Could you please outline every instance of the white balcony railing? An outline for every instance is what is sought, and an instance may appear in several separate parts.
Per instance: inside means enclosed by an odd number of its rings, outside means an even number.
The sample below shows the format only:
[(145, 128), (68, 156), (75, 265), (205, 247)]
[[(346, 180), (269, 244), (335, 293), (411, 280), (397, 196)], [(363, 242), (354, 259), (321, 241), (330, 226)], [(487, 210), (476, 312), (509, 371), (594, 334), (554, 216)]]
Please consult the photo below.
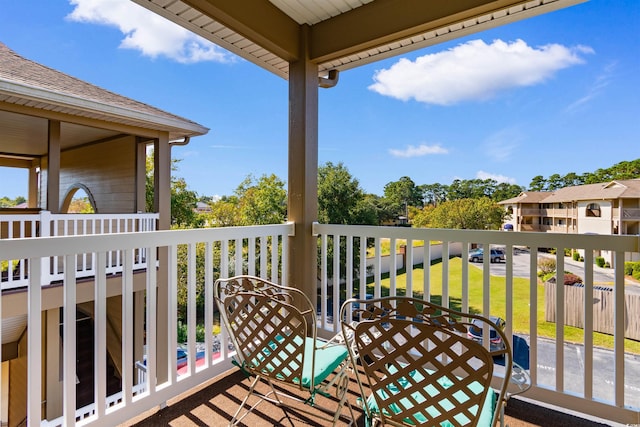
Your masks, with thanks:
[[(105, 234), (151, 231), (155, 231), (158, 214), (152, 213), (128, 214), (53, 214), (47, 211), (42, 211), (38, 214), (18, 214), (0, 215), (0, 239), (9, 239), (56, 236), (71, 236)], [(4, 259), (3, 271), (0, 281), (1, 289), (12, 289), (27, 286), (29, 282), (28, 275), (28, 264), (26, 259)], [(63, 276), (62, 258), (58, 257), (52, 257), (43, 277), (43, 285), (62, 280)], [(93, 253), (86, 253), (78, 256), (76, 277), (80, 278), (95, 276)], [(107, 273), (118, 273), (122, 271), (122, 260), (118, 251), (107, 253)], [(134, 270), (146, 268), (146, 255), (144, 249), (136, 249), (134, 256)]]
[[(318, 237), (320, 256), (318, 291), (319, 323), (327, 335), (339, 330), (332, 314), (337, 313), (341, 302), (348, 297), (402, 293), (440, 298), (442, 304), (492, 315), (498, 306), (506, 321), (507, 333), (529, 370), (534, 385), (525, 397), (621, 423), (640, 423), (640, 406), (637, 389), (640, 373), (625, 352), (625, 282), (622, 259), (639, 257), (639, 236), (581, 235), (329, 225), (316, 224), (313, 231)], [(62, 379), (61, 390), (63, 413), (60, 418), (45, 420), (42, 403), (44, 352), (29, 351), (27, 357), (27, 418), (48, 426), (75, 425), (117, 425), (156, 407), (228, 370), (233, 353), (223, 329), (219, 337), (220, 346), (213, 346), (215, 314), (211, 288), (215, 277), (239, 274), (252, 274), (286, 284), (288, 236), (293, 234), (294, 224), (281, 225), (111, 234), (31, 239), (0, 239), (0, 260), (28, 259), (29, 277), (35, 283), (41, 282), (53, 256), (62, 262), (63, 311), (62, 332), (66, 342), (76, 342), (75, 310), (77, 303), (75, 267), (84, 254), (93, 253), (95, 350), (94, 405), (76, 412), (76, 346), (61, 346)], [(543, 337), (539, 327), (544, 309), (539, 306), (541, 294), (536, 274), (539, 248), (573, 248), (584, 253), (585, 307), (595, 305), (588, 292), (595, 284), (594, 253), (612, 253), (612, 281), (614, 289), (613, 348), (603, 357), (594, 342), (593, 317), (587, 309), (580, 353), (584, 356), (575, 366), (571, 361), (563, 327), (556, 327), (551, 338)], [(122, 299), (121, 388), (118, 395), (106, 396), (107, 280), (111, 291), (117, 289)], [(27, 349), (39, 349), (46, 335), (41, 316), (46, 288), (29, 287), (24, 310), (28, 314)], [(188, 365), (185, 373), (178, 374), (175, 356), (177, 347), (178, 283), (185, 284)], [(481, 265), (465, 262), (472, 244), (505, 246), (507, 263), (493, 266), (487, 258)], [(134, 328), (144, 323), (146, 354), (146, 374), (140, 375), (134, 359)], [(134, 272), (134, 257), (138, 248), (146, 248), (147, 262), (160, 267)], [(382, 257), (381, 246), (386, 239), (393, 248), (401, 239), (407, 250), (403, 256)], [(108, 275), (108, 254), (118, 252), (122, 263), (122, 275)], [(196, 361), (196, 328), (204, 326), (204, 362)], [(523, 279), (512, 251), (522, 246), (530, 249), (517, 257), (529, 262)], [(196, 318), (196, 299), (204, 294), (204, 322)], [(526, 333), (512, 328), (517, 318), (527, 319)], [(556, 287), (556, 302), (566, 302), (563, 286)], [(565, 304), (557, 303), (555, 319), (564, 319)], [(569, 266), (563, 256), (555, 256), (559, 272)], [(527, 292), (527, 304), (514, 304), (516, 294)], [(439, 245), (414, 246), (417, 241), (443, 242)], [(503, 295), (499, 300), (492, 296), (492, 290), (499, 286)], [(134, 308), (143, 298), (144, 318)], [(495, 279), (495, 268), (501, 268), (501, 282)], [(429, 260), (435, 257), (443, 261), (432, 266)], [(134, 282), (145, 286), (134, 291)], [(368, 261), (367, 250), (374, 250)], [(358, 283), (370, 283), (368, 289)]]
[[(26, 400), (28, 425), (64, 426), (77, 425), (118, 425), (191, 389), (231, 368), (232, 347), (224, 345), (213, 346), (214, 308), (212, 290), (214, 278), (239, 274), (257, 275), (278, 282), (284, 282), (288, 236), (294, 232), (293, 224), (266, 226), (104, 234), (26, 239), (0, 239), (0, 260), (23, 259), (28, 261), (28, 277), (32, 283), (41, 283), (49, 278), (47, 271), (51, 258), (60, 260), (63, 293), (60, 362), (62, 377), (60, 389), (53, 394), (62, 399), (62, 416), (45, 419), (42, 403), (45, 377), (42, 344), (47, 342), (47, 331), (43, 327), (43, 310), (52, 302), (45, 300), (49, 287), (29, 286), (23, 312), (28, 314), (25, 348), (32, 349), (26, 356), (27, 395), (14, 397)], [(92, 253), (93, 270), (94, 372), (93, 405), (76, 410), (76, 345), (64, 345), (76, 342), (76, 310), (80, 293), (76, 273), (79, 260)], [(115, 292), (123, 300), (116, 311), (121, 318), (121, 387), (118, 393), (107, 397), (107, 336), (110, 322), (107, 311), (107, 299)], [(178, 373), (176, 360), (178, 316), (178, 282), (185, 285), (187, 310), (188, 364), (185, 372)], [(146, 373), (141, 376), (134, 356), (136, 343), (134, 339), (138, 327), (143, 328)], [(196, 328), (203, 325), (205, 332), (205, 357), (196, 361)], [(144, 248), (148, 265), (159, 265), (134, 273), (134, 259), (139, 248)], [(122, 274), (114, 276), (108, 273), (109, 253), (117, 253), (122, 263)], [(204, 294), (204, 321), (197, 325), (196, 312), (196, 298), (200, 288)], [(223, 343), (229, 343), (223, 330), (218, 338)], [(134, 283), (143, 285), (142, 289), (134, 290)], [(0, 307), (7, 296), (1, 293)], [(160, 366), (161, 359), (169, 360), (166, 365)], [(58, 381), (58, 367), (53, 377)], [(138, 384), (142, 378), (147, 384)], [(54, 311), (57, 321), (57, 307)]]
[[(486, 315), (500, 315), (506, 320), (506, 331), (511, 340), (517, 362), (529, 369), (534, 385), (525, 397), (598, 417), (628, 424), (640, 424), (640, 396), (637, 391), (640, 380), (640, 365), (636, 355), (625, 354), (625, 316), (640, 316), (637, 312), (625, 312), (625, 290), (624, 260), (640, 260), (640, 238), (636, 236), (618, 236), (431, 229), (327, 225), (316, 224), (313, 233), (320, 236), (322, 252), (320, 270), (319, 321), (328, 334), (338, 331), (339, 325), (333, 321), (333, 314), (338, 313), (342, 301), (351, 297), (366, 298), (402, 294), (435, 300), (443, 305), (467, 311), (471, 309)], [(584, 328), (581, 345), (576, 348), (565, 343), (565, 329), (562, 322), (554, 326), (555, 334), (547, 339), (539, 334), (539, 323), (544, 321), (544, 307), (539, 307), (545, 293), (538, 288), (537, 260), (542, 248), (558, 248), (556, 257), (557, 271), (565, 271), (568, 267), (563, 248), (577, 249), (584, 255), (580, 276), (584, 278), (585, 290)], [(595, 278), (594, 254), (609, 254), (613, 268), (596, 272), (611, 276), (614, 305), (612, 322), (614, 330), (612, 351), (598, 349), (594, 344), (594, 308), (599, 306), (593, 297), (593, 287), (601, 278)], [(494, 245), (504, 247), (507, 255), (505, 265), (493, 265), (487, 257), (480, 265), (467, 262), (471, 245)], [(556, 319), (565, 319), (565, 311), (574, 301), (566, 301), (564, 287), (559, 285), (556, 289)], [(403, 258), (396, 256), (382, 257), (381, 246), (386, 239), (392, 248), (398, 243), (406, 244), (406, 253)], [(523, 331), (515, 331), (512, 326), (515, 319), (529, 319)], [(367, 248), (374, 251), (373, 259), (366, 260)], [(442, 259), (438, 266), (430, 266), (430, 259)], [(472, 269), (482, 268), (481, 276), (477, 271), (470, 280)], [(333, 248), (332, 259), (328, 258), (329, 248)], [(423, 242), (442, 242), (437, 244), (423, 245)], [(579, 360), (573, 359), (577, 350), (580, 354)], [(528, 296), (522, 304), (522, 293)], [(495, 298), (498, 285), (500, 297)], [(499, 281), (494, 275), (503, 276)]]

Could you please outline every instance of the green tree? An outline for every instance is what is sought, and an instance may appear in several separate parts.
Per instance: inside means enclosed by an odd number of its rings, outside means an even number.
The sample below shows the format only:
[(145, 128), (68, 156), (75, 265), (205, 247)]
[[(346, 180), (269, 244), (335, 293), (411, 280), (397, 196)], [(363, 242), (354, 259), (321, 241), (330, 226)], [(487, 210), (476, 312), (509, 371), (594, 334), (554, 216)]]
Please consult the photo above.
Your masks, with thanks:
[(447, 195), (449, 190), (448, 186), (437, 183), (432, 184), (425, 184), (418, 186), (418, 190), (421, 192), (424, 205), (430, 205), (435, 206), (447, 200)]
[(225, 197), (217, 201), (210, 203), (211, 212), (203, 214), (206, 220), (207, 225), (215, 227), (222, 227), (235, 226), (239, 225), (238, 204), (237, 197), (234, 196), (229, 198)]
[(283, 223), (286, 218), (286, 210), (287, 194), (284, 186), (284, 182), (278, 178), (275, 174), (265, 175), (256, 180), (250, 175), (237, 187), (235, 194), (238, 200), (238, 225), (254, 225), (277, 224)]
[[(203, 226), (202, 219), (195, 211), (196, 204), (198, 200), (198, 196), (196, 192), (189, 190), (186, 182), (183, 178), (175, 177), (172, 173), (171, 182), (171, 222), (172, 226), (192, 228), (198, 228)], [(150, 151), (146, 158), (145, 194), (146, 212), (155, 212), (154, 203), (154, 156), (153, 151)], [(172, 159), (171, 164), (171, 172), (177, 171), (177, 165), (181, 159)]]
[(358, 180), (352, 177), (347, 168), (341, 163), (335, 165), (330, 162), (318, 168), (318, 216), (319, 222), (330, 224), (362, 224), (362, 204), (364, 200), (364, 193), (359, 184)]
[(182, 178), (172, 177), (171, 182), (171, 222), (173, 226), (192, 228), (198, 228), (202, 227), (202, 220), (195, 210), (197, 203), (197, 193), (188, 189), (186, 181)]
[[(358, 180), (352, 177), (347, 168), (341, 163), (334, 165), (331, 161), (318, 168), (318, 217), (320, 222), (328, 224), (376, 224), (378, 212), (376, 208), (380, 198), (365, 196), (364, 191), (360, 188)], [(332, 278), (333, 272), (333, 241), (330, 237), (327, 247), (328, 255), (326, 259), (319, 259), (322, 252), (318, 251), (318, 267), (323, 262), (327, 262), (327, 272)], [(340, 246), (340, 273), (343, 278), (346, 273), (346, 243), (341, 239)], [(353, 250), (353, 263), (354, 274), (358, 275), (359, 263), (359, 251), (356, 243)]]
[(422, 206), (423, 204), (422, 193), (411, 178), (404, 176), (397, 181), (387, 183), (384, 188), (384, 196), (391, 204), (394, 208), (397, 215), (407, 215), (408, 209), (411, 206)]
[(532, 191), (543, 191), (546, 189), (547, 183), (545, 179), (542, 175), (538, 175), (534, 177), (529, 185), (529, 190)]
[(570, 172), (562, 177), (562, 183), (563, 187), (577, 186), (580, 185), (584, 184), (584, 177), (576, 174), (575, 172)]
[(491, 229), (499, 229), (506, 214), (505, 210), (499, 205), (487, 197), (483, 197), (478, 199), (462, 199), (447, 201), (432, 209), (428, 214), (426, 220), (421, 218), (421, 223), (426, 223), (428, 227), (433, 228), (460, 229), (476, 229), (480, 230)]
[(563, 183), (564, 185), (563, 179), (558, 173), (550, 175), (547, 181), (547, 186), (546, 190), (549, 191), (553, 191), (558, 189), (563, 188)]
[(524, 187), (515, 184), (511, 184), (503, 182), (498, 184), (497, 185), (492, 195), (491, 194), (491, 199), (497, 202), (509, 199), (517, 196), (524, 191)]
[(14, 207), (21, 204), (26, 202), (26, 199), (22, 196), (18, 196), (14, 199), (10, 199), (9, 197), (5, 196), (1, 198), (0, 199), (0, 208)]

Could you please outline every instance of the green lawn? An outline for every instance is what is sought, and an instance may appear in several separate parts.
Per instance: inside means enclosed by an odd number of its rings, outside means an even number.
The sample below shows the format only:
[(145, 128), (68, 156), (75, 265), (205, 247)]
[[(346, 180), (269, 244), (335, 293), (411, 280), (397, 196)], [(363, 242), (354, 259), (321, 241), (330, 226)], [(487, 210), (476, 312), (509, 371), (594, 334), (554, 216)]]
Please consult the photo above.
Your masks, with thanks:
[[(514, 313), (512, 326), (514, 333), (529, 334), (529, 303), (530, 299), (529, 280), (521, 278), (513, 278), (513, 307)], [(461, 282), (462, 263), (460, 258), (452, 258), (449, 262), (449, 304), (451, 308), (459, 309), (462, 295)], [(469, 265), (469, 303), (471, 312), (481, 313), (482, 308), (482, 270), (477, 266)], [(491, 294), (491, 314), (504, 317), (506, 312), (506, 289), (504, 277), (491, 276), (490, 282)], [(555, 323), (545, 322), (544, 317), (544, 286), (537, 284), (537, 321), (538, 336), (555, 338)], [(440, 305), (442, 292), (442, 263), (436, 263), (431, 266), (431, 301)], [(422, 298), (423, 292), (424, 268), (416, 268), (413, 272), (413, 288), (414, 296)], [(583, 343), (583, 330), (575, 327), (565, 326), (565, 340), (569, 342)], [(593, 338), (595, 346), (613, 348), (613, 336), (595, 332)], [(404, 295), (406, 288), (406, 273), (396, 275), (396, 287), (398, 295)], [(640, 354), (640, 342), (625, 339), (625, 351)], [(381, 280), (382, 295), (388, 295), (390, 287), (390, 280), (387, 275)], [(368, 292), (373, 294), (373, 285), (368, 283)]]

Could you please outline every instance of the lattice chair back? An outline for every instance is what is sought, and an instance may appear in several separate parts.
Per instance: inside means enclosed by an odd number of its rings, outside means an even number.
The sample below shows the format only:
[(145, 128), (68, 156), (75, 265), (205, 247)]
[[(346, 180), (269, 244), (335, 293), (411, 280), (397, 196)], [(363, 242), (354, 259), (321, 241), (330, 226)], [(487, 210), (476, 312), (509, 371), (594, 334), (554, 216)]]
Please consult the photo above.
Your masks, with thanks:
[[(221, 317), (235, 346), (240, 367), (254, 379), (247, 396), (229, 424), (236, 426), (259, 402), (252, 406), (240, 417), (241, 410), (248, 406), (248, 400), (251, 395), (286, 407), (285, 399), (291, 399), (321, 409), (322, 415), (315, 411), (313, 415), (336, 423), (344, 406), (349, 408), (353, 420), (353, 414), (346, 398), (348, 379), (346, 368), (349, 364), (346, 346), (340, 339), (325, 342), (316, 338), (316, 316), (314, 308), (304, 293), (297, 289), (278, 285), (260, 278), (251, 276), (239, 276), (226, 279), (220, 279), (215, 282), (214, 293)], [(339, 402), (337, 408), (326, 409), (316, 404), (314, 396), (318, 393), (328, 396), (333, 389)], [(273, 386), (276, 381), (287, 383), (310, 393), (309, 397), (301, 399), (298, 391), (295, 396)], [(258, 393), (255, 388), (259, 381), (265, 381), (272, 390), (267, 393)]]
[[(511, 369), (511, 352), (505, 336), (506, 349), (492, 351), (467, 335), (473, 318), (486, 323), (487, 329), (495, 325), (483, 317), (457, 312), (416, 299), (405, 297), (390, 297), (376, 300), (350, 300), (343, 305), (341, 315), (343, 331), (352, 359), (361, 365), (354, 365), (363, 395), (365, 386), (371, 391), (363, 403), (367, 419), (393, 425), (461, 426), (493, 426), (502, 415), (498, 403), (504, 400)], [(494, 357), (505, 357), (504, 381), (494, 375)], [(496, 393), (491, 387), (492, 381), (499, 384)], [(351, 319), (345, 318), (351, 312)]]
[[(246, 277), (242, 277), (236, 281), (228, 282), (226, 287), (219, 291), (223, 294), (220, 303), (223, 310), (220, 314), (225, 317), (236, 349), (244, 369), (253, 374), (257, 374), (293, 384), (302, 388), (303, 369), (304, 363), (312, 363), (312, 360), (305, 361), (305, 353), (307, 342), (309, 307), (303, 310), (293, 305), (295, 297), (299, 291), (295, 289), (286, 289), (267, 282)], [(303, 384), (308, 388), (312, 388), (314, 384)], [(305, 299), (297, 298), (299, 303)]]

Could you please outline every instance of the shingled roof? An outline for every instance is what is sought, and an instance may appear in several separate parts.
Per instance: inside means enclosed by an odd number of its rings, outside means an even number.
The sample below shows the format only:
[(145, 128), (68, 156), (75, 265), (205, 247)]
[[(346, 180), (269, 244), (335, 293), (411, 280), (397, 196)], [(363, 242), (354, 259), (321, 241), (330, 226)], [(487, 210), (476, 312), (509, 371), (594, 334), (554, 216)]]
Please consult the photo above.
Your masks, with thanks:
[(545, 203), (553, 203), (574, 201), (587, 200), (610, 200), (624, 198), (640, 198), (640, 179), (634, 179), (630, 180), (615, 180), (610, 182), (567, 187), (554, 191), (542, 201)]
[(505, 204), (526, 203), (540, 203), (544, 199), (549, 196), (550, 192), (541, 192), (530, 191), (526, 192), (522, 192), (516, 197), (499, 202), (499, 204)]
[(95, 118), (111, 122), (167, 131), (173, 136), (177, 137), (202, 135), (208, 132), (207, 128), (195, 122), (109, 91), (35, 62), (21, 56), (0, 42), (0, 101), (60, 112), (77, 116)]
[(604, 183), (590, 184), (567, 187), (550, 192), (523, 192), (516, 197), (499, 202), (499, 204), (536, 203), (560, 203), (585, 200), (610, 200), (624, 198), (640, 198), (640, 179), (632, 179), (630, 180), (616, 180)]

